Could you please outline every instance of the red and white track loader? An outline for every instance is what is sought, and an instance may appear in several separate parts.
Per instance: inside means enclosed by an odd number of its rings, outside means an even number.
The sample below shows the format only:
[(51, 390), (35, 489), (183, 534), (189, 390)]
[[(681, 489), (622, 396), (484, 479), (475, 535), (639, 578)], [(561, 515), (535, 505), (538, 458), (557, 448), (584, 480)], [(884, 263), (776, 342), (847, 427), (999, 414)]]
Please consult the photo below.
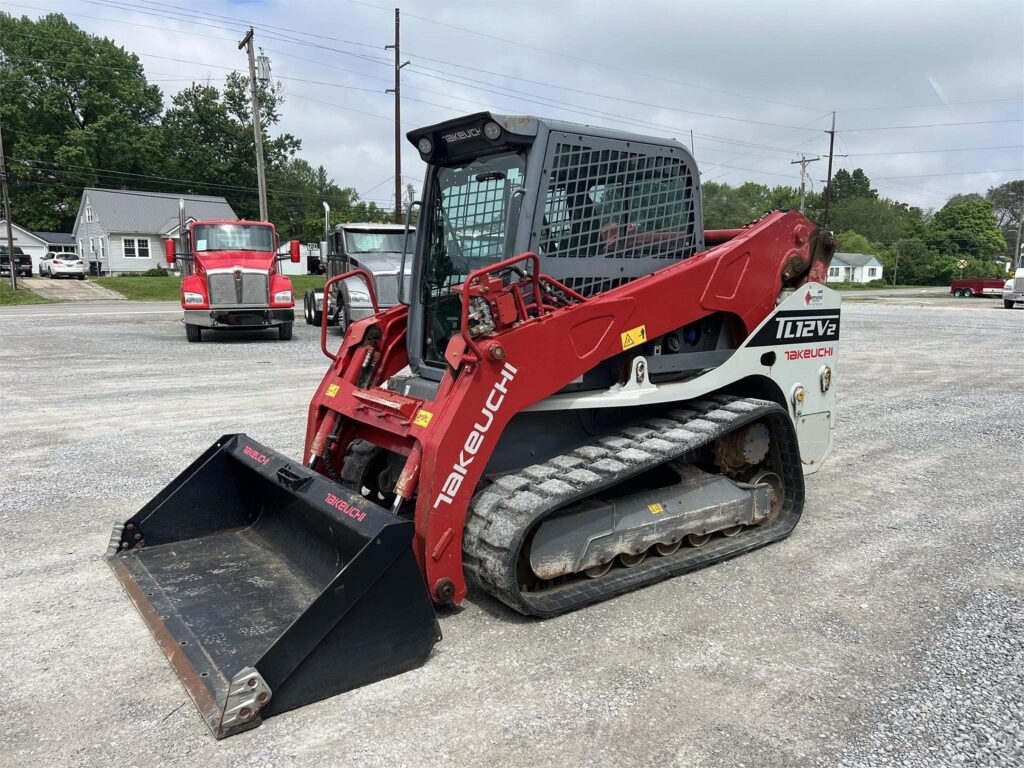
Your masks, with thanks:
[[(840, 313), (839, 296), (823, 284), (836, 240), (796, 212), (776, 212), (738, 230), (704, 230), (697, 164), (676, 141), (530, 118), (480, 113), (409, 133), (428, 168), (411, 269), (410, 302), (353, 322), (337, 350), (320, 343), (331, 364), (309, 407), (304, 456), (296, 461), (241, 435), (225, 435), (137, 514), (115, 527), (109, 560), (215, 734), (222, 737), (256, 725), (267, 716), (417, 667), (440, 638), (434, 607), (458, 605), (471, 589), (487, 592), (522, 614), (548, 618), (782, 540), (794, 530), (805, 504), (804, 477), (820, 467), (831, 450)], [(331, 279), (362, 278), (376, 307), (370, 276), (358, 270)]]

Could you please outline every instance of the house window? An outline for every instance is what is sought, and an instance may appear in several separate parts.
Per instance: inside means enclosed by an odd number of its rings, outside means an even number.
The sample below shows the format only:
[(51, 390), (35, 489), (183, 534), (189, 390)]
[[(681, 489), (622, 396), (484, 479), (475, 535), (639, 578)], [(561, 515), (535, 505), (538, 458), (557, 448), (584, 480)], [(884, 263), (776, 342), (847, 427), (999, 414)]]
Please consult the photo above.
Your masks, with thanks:
[(830, 267), (829, 270), (829, 277), (838, 277), (839, 275), (839, 268), (837, 267)]
[(86, 206), (85, 211), (85, 218), (86, 222), (90, 222), (90, 223), (95, 221), (95, 216), (93, 210), (90, 206)]
[(81, 254), (85, 254), (84, 243), (83, 241), (80, 237), (77, 242), (78, 242), (78, 252)]
[(123, 238), (124, 258), (150, 258), (150, 244), (148, 238)]
[(95, 255), (97, 251), (96, 242), (96, 238), (90, 238), (89, 240), (90, 248), (90, 252)]
[(870, 266), (867, 270), (867, 277), (872, 278), (876, 276), (876, 268)]

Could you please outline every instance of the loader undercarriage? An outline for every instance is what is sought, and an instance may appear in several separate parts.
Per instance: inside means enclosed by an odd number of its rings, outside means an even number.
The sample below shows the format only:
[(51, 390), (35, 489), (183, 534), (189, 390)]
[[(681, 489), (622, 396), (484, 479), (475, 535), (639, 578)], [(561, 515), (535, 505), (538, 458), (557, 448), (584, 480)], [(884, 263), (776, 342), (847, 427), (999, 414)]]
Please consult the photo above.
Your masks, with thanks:
[[(647, 418), (540, 463), (494, 478), (473, 497), (464, 535), (464, 564), (470, 582), (521, 613), (544, 617), (566, 612), (638, 587), (711, 564), (786, 537), (797, 524), (803, 505), (803, 476), (796, 442), (787, 413), (773, 402), (751, 398), (718, 396), (680, 404), (658, 417)], [(390, 471), (388, 451), (358, 440), (347, 450), (342, 484), (378, 504), (393, 500), (394, 474)]]
[[(708, 565), (786, 537), (797, 523), (803, 506), (803, 478), (797, 446), (787, 414), (778, 404), (756, 399), (719, 396), (682, 405), (657, 418), (646, 419), (617, 433), (497, 480), (474, 497), (464, 535), (464, 565), (471, 582), (522, 613), (544, 617), (559, 614), (691, 570)], [(731, 485), (751, 502), (745, 506), (725, 500), (669, 518), (672, 502), (693, 496), (695, 483), (684, 483), (633, 493), (652, 518), (664, 515), (670, 524), (634, 526), (629, 535), (616, 538), (618, 551), (595, 549), (592, 536), (589, 549), (604, 562), (592, 562), (581, 549), (574, 571), (546, 579), (536, 576), (537, 557), (532, 551), (539, 525), (566, 511), (578, 510), (584, 501), (638, 477), (677, 462), (705, 476), (695, 487), (707, 488), (709, 477)], [(693, 467), (718, 442), (752, 424), (765, 425), (772, 437), (764, 460), (742, 471), (751, 483), (733, 483), (723, 475), (709, 475)], [(582, 529), (576, 520), (567, 529)]]

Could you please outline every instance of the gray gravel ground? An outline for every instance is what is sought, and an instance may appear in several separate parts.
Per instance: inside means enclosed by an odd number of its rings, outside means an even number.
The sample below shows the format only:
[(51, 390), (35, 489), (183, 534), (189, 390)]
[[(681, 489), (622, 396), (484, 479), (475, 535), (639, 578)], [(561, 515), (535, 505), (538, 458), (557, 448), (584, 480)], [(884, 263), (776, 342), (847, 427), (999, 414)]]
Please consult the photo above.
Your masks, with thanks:
[(441, 620), (445, 636), (424, 668), (272, 719), (256, 730), (219, 743), (213, 739), (103, 558), (112, 520), (127, 517), (221, 434), (242, 430), (292, 456), (301, 451), (306, 403), (326, 366), (311, 328), (299, 326), (291, 343), (248, 336), (190, 346), (172, 315), (73, 314), (41, 317), (0, 308), (0, 431), (5, 468), (0, 510), (0, 765), (356, 765), (925, 766), (1024, 765), (1024, 480), (1024, 312), (1001, 310), (994, 301), (888, 298), (850, 304), (844, 311), (836, 450), (821, 472), (809, 479), (806, 514), (791, 539), (732, 561), (550, 621), (523, 620), (482, 595)]

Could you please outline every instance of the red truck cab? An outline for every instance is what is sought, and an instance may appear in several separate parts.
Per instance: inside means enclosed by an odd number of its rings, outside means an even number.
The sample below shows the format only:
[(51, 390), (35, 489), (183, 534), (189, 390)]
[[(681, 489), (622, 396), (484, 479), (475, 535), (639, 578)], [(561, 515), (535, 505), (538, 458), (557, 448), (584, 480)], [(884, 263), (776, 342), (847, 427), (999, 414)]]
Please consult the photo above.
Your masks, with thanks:
[(294, 262), (299, 262), (299, 241), (291, 241), (288, 255), (278, 256), (278, 238), (273, 225), (267, 221), (194, 221), (187, 228), (181, 252), (176, 252), (176, 240), (166, 240), (168, 263), (181, 262), (182, 273), (181, 300), (187, 337), (190, 342), (200, 342), (202, 330), (246, 330), (277, 328), (280, 340), (291, 339), (294, 317), (294, 303), (291, 280), (278, 271), (278, 261), (287, 258)]

